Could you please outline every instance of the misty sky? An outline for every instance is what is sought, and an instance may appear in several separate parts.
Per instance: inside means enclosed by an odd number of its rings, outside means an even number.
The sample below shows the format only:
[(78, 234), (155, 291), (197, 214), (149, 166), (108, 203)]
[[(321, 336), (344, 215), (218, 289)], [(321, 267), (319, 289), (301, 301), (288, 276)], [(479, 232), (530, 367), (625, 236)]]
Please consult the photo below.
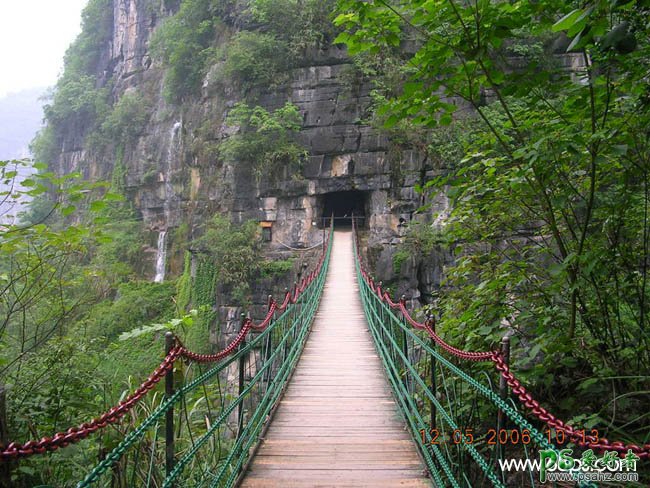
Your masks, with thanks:
[(0, 98), (9, 93), (32, 87), (42, 87), (54, 85), (62, 69), (63, 56), (67, 48), (80, 31), (81, 11), (88, 0), (26, 0), (12, 1), (2, 0), (0, 11)]

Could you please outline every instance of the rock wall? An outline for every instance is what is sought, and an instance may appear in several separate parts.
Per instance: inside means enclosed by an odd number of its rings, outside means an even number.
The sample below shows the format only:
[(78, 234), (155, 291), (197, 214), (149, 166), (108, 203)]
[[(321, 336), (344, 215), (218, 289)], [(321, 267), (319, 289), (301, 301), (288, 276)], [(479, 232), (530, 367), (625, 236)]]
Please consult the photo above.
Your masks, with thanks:
[[(201, 223), (213, 213), (228, 213), (234, 221), (255, 219), (272, 228), (268, 252), (288, 248), (308, 248), (321, 242), (323, 218), (334, 192), (359, 192), (343, 194), (361, 200), (368, 234), (367, 242), (379, 279), (392, 280), (405, 273), (396, 274), (391, 262), (394, 249), (414, 213), (424, 201), (414, 188), (433, 176), (434, 172), (425, 158), (413, 149), (402, 147), (362, 121), (366, 118), (371, 102), (369, 81), (355, 78), (352, 63), (343, 49), (336, 47), (312, 53), (307, 64), (289, 72), (289, 82), (272, 91), (258, 93), (258, 103), (270, 110), (291, 101), (299, 107), (304, 120), (299, 140), (310, 152), (301, 174), (284, 176), (278, 180), (257, 182), (246, 165), (230, 165), (219, 160), (212, 148), (231, 132), (223, 123), (229, 109), (238, 101), (238, 91), (232, 87), (217, 89), (208, 73), (201, 94), (180, 106), (168, 105), (163, 96), (163, 68), (152, 60), (150, 49), (151, 34), (160, 23), (179, 3), (162, 1), (158, 7), (148, 0), (114, 0), (112, 38), (102, 55), (97, 74), (100, 85), (111, 86), (113, 100), (135, 89), (153, 101), (149, 120), (140, 136), (122, 152), (119, 159), (126, 172), (126, 192), (152, 232), (152, 249), (156, 233), (187, 222), (194, 233), (200, 232)], [(110, 179), (117, 157), (83, 150), (84, 127), (71, 131), (58, 164), (61, 170), (82, 169), (88, 177)], [(414, 297), (420, 296), (420, 285), (414, 283), (402, 286), (402, 290)], [(226, 29), (215, 42), (224, 42), (233, 33)], [(155, 260), (153, 251), (151, 269), (153, 275)]]

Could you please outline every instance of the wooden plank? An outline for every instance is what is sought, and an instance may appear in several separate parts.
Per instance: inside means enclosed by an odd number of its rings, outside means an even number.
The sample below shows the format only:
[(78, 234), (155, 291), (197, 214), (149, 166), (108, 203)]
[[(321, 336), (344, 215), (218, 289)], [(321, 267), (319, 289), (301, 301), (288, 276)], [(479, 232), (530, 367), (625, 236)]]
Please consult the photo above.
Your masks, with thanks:
[(241, 486), (248, 488), (279, 487), (312, 488), (322, 486), (333, 487), (426, 487), (432, 485), (424, 473), (424, 468), (394, 402), (379, 359), (365, 322), (355, 277), (351, 232), (336, 232), (332, 257), (323, 296), (311, 333), (292, 380)]
[[(367, 480), (358, 480), (350, 481), (340, 480), (336, 483), (337, 488), (422, 488), (422, 480), (418, 479), (390, 480)], [(327, 479), (318, 479), (312, 478), (308, 480), (299, 480), (287, 479), (281, 480), (281, 488), (330, 488), (333, 486), (331, 480)], [(262, 478), (251, 478), (246, 481), (246, 486), (252, 488), (278, 488), (278, 480)]]

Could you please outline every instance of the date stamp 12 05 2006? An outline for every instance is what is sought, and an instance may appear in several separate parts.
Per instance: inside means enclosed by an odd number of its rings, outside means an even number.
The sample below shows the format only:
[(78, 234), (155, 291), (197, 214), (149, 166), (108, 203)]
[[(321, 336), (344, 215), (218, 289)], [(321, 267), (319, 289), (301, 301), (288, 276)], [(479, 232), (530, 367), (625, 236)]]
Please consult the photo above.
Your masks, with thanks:
[[(482, 433), (477, 433), (473, 428), (461, 428), (447, 431), (435, 428), (419, 430), (423, 444), (437, 445), (446, 444), (473, 444), (479, 440), (489, 445), (527, 445), (531, 443), (532, 439), (531, 432), (527, 429), (499, 429), (491, 428)], [(567, 443), (568, 439), (563, 431), (548, 428), (543, 430), (548, 439), (549, 443), (561, 446)], [(582, 430), (575, 431), (585, 439), (593, 440), (595, 437), (597, 443), (600, 437), (597, 429), (592, 429), (588, 431)]]

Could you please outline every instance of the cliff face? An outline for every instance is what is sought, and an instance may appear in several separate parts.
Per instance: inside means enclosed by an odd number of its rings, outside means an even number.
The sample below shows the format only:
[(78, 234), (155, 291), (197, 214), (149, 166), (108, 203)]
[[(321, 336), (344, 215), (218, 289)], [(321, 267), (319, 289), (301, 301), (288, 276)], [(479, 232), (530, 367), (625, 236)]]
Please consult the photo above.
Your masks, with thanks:
[[(178, 11), (179, 2), (140, 0), (113, 0), (112, 35), (101, 51), (96, 73), (98, 86), (109, 88), (112, 103), (137, 90), (149, 100), (145, 124), (118, 152), (97, 151), (89, 148), (83, 126), (68, 131), (58, 161), (59, 171), (81, 169), (88, 177), (110, 179), (118, 163), (124, 172), (125, 191), (152, 233), (153, 247), (155, 232), (175, 228), (184, 223), (196, 230), (206, 218), (217, 212), (229, 214), (235, 222), (253, 219), (273, 228), (269, 250), (291, 247), (309, 247), (321, 241), (323, 217), (363, 213), (379, 276), (387, 281), (395, 277), (392, 260), (393, 249), (416, 210), (424, 202), (414, 188), (434, 175), (426, 159), (415, 150), (402, 147), (372, 127), (363, 123), (371, 104), (369, 80), (354, 76), (353, 64), (344, 50), (335, 46), (311, 51), (299, 68), (290, 69), (286, 81), (275, 87), (258, 89), (255, 103), (270, 110), (283, 106), (288, 100), (299, 108), (303, 121), (298, 140), (309, 151), (300, 174), (268, 175), (257, 181), (248, 164), (226, 164), (213, 148), (237, 130), (224, 124), (229, 109), (242, 98), (236, 86), (213, 81), (220, 67), (217, 63), (204, 78), (200, 92), (180, 104), (169, 104), (163, 95), (164, 66), (153, 60), (150, 48), (152, 34), (164, 19)], [(213, 41), (218, 48), (237, 31), (237, 25), (224, 25)], [(419, 285), (415, 282), (402, 285), (414, 298), (420, 295)], [(411, 262), (405, 266), (421, 268), (423, 263)], [(154, 275), (154, 259), (150, 271)]]

